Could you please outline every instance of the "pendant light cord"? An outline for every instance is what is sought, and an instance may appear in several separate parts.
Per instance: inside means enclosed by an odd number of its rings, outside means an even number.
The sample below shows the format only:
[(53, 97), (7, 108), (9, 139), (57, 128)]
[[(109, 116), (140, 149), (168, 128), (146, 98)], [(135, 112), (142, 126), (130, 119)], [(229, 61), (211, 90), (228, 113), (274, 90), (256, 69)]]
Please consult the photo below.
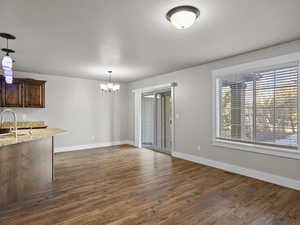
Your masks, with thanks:
[[(7, 45), (6, 46), (8, 50), (8, 38), (6, 39)], [(6, 55), (7, 56), (9, 56), (9, 52), (7, 50)]]

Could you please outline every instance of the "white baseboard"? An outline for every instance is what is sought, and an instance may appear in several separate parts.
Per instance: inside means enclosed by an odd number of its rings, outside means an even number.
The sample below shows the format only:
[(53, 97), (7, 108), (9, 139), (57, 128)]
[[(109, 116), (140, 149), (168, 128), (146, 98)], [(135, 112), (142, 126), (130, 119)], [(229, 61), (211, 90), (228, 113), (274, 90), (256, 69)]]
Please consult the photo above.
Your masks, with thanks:
[(183, 153), (178, 152), (174, 152), (172, 155), (175, 157), (183, 159), (208, 166), (214, 167), (220, 169), (234, 173), (246, 176), (260, 180), (279, 185), (283, 186), (297, 190), (300, 190), (300, 181), (298, 180), (293, 179), (267, 173), (234, 165), (222, 162), (216, 161), (201, 157)]
[(131, 144), (131, 141), (125, 140), (123, 141), (105, 142), (99, 143), (95, 143), (83, 145), (74, 146), (60, 147), (55, 148), (54, 151), (56, 153), (64, 152), (75, 151), (89, 149), (105, 147), (113, 146), (118, 145), (127, 144)]

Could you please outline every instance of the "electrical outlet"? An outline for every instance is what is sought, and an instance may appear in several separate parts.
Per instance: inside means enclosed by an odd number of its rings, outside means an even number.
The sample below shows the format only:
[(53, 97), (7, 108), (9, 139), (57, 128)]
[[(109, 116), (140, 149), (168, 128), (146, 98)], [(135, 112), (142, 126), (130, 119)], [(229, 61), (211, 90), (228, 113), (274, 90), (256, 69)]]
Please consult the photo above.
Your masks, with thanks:
[(91, 136), (91, 139), (94, 140), (95, 140), (95, 136)]
[(198, 152), (199, 151), (201, 151), (201, 146), (199, 144), (197, 147)]

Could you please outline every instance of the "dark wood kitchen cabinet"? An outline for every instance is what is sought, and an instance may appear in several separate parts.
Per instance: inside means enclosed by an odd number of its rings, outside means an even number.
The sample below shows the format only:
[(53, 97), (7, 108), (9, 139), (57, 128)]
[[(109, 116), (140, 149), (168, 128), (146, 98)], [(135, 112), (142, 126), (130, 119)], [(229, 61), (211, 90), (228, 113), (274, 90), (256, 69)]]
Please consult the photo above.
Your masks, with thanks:
[(2, 107), (17, 107), (40, 108), (45, 108), (45, 85), (46, 81), (37, 80), (29, 79), (14, 78), (13, 83), (11, 84), (7, 84), (2, 76), (0, 79), (0, 98), (1, 96), (0, 105)]
[(23, 106), (22, 95), (22, 81), (18, 79), (14, 79), (13, 83), (11, 84), (7, 84), (4, 80), (1, 82), (2, 88), (2, 106), (7, 107), (21, 107)]
[(26, 80), (24, 83), (23, 89), (25, 90), (23, 91), (24, 97), (24, 107), (37, 108), (44, 108), (45, 106), (45, 81), (35, 80)]

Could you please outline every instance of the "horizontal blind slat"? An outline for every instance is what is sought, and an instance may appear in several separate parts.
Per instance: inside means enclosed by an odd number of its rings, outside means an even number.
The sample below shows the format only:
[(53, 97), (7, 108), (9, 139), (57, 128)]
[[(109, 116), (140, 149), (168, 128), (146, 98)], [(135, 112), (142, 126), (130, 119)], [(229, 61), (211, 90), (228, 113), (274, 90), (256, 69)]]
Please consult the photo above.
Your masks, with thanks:
[[(297, 119), (298, 111), (297, 107), (298, 103), (298, 66), (289, 66), (270, 70), (229, 76), (227, 81), (225, 76), (220, 80), (220, 90), (216, 91), (221, 96), (220, 108), (220, 135), (227, 138), (234, 139), (242, 139), (254, 142), (275, 143), (281, 145), (289, 145), (293, 146), (297, 145), (297, 127), (298, 123)], [(253, 133), (254, 123), (256, 126), (256, 138), (254, 141)], [(256, 120), (254, 121), (254, 112)], [(254, 96), (254, 89), (256, 94)], [(256, 103), (254, 105), (254, 98)], [(254, 86), (255, 79), (255, 88)]]

